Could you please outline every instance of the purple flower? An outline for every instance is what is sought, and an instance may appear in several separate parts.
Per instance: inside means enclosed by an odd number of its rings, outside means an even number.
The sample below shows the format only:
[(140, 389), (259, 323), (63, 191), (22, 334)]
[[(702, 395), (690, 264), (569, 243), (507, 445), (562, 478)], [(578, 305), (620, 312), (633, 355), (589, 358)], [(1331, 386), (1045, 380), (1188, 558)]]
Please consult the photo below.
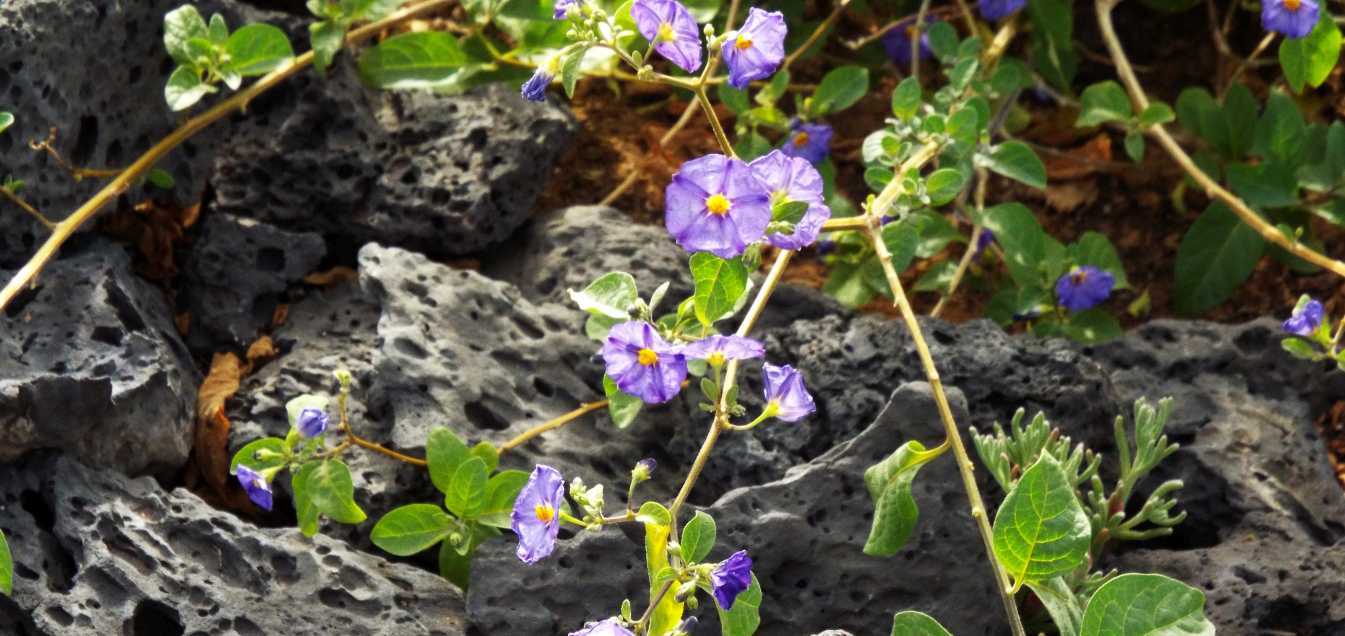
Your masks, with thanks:
[(981, 233), (974, 248), (973, 256), (978, 256), (995, 240), (995, 236), (993, 232), (986, 228), (982, 228)]
[(726, 611), (731, 609), (737, 597), (750, 586), (752, 578), (751, 570), (752, 561), (745, 550), (740, 550), (718, 564), (711, 573), (712, 593), (720, 607)]
[(522, 85), (521, 90), (522, 97), (528, 101), (539, 102), (545, 101), (546, 92), (547, 88), (554, 78), (554, 75), (548, 72), (549, 63), (538, 67), (532, 76)]
[(1296, 39), (1305, 37), (1313, 30), (1319, 18), (1319, 4), (1314, 0), (1262, 0), (1261, 20), (1264, 29), (1282, 34), (1288, 38)]
[(650, 324), (640, 321), (629, 321), (612, 326), (601, 352), (606, 365), (606, 372), (622, 392), (639, 397), (643, 401), (651, 405), (670, 401), (680, 390), (681, 384), (687, 375), (686, 359), (678, 348), (663, 340)]
[(675, 0), (635, 0), (631, 8), (631, 14), (641, 34), (653, 44), (654, 50), (688, 73), (694, 72), (701, 67), (703, 53), (700, 31), (695, 20), (685, 6)]
[(721, 48), (721, 53), (729, 69), (729, 84), (735, 88), (745, 89), (750, 81), (771, 77), (785, 57), (784, 43), (787, 27), (782, 13), (765, 11), (753, 6), (741, 29), (729, 32)]
[(554, 7), (553, 19), (558, 20), (563, 20), (568, 18), (571, 11), (580, 9), (580, 0), (555, 0)]
[(1006, 17), (1022, 9), (1025, 5), (1027, 0), (979, 0), (978, 6), (980, 14), (987, 20), (996, 21)]
[(683, 346), (681, 352), (688, 358), (703, 360), (714, 366), (720, 366), (730, 360), (740, 360), (763, 357), (765, 352), (764, 347), (760, 342), (752, 338), (737, 336), (712, 335), (702, 339)]
[[(909, 69), (911, 62), (911, 37), (916, 18), (912, 16), (902, 20), (882, 37), (882, 42), (887, 55), (892, 62), (902, 68)], [(920, 60), (929, 59), (933, 54), (928, 38), (928, 25), (936, 21), (928, 15), (925, 20), (926, 28), (920, 31), (919, 56)]]
[(826, 157), (829, 151), (829, 145), (833, 132), (832, 128), (824, 123), (803, 123), (796, 120), (791, 124), (791, 130), (780, 150), (790, 157), (801, 157), (814, 164), (821, 163)]
[(591, 623), (587, 625), (579, 631), (571, 632), (568, 636), (634, 636), (634, 633), (625, 627), (618, 618), (614, 617), (599, 622)]
[(767, 236), (767, 240), (773, 245), (782, 249), (797, 250), (812, 244), (817, 238), (823, 225), (831, 216), (831, 211), (824, 201), (822, 177), (809, 160), (777, 150), (753, 161), (750, 165), (758, 181), (770, 191), (772, 203), (801, 201), (808, 202), (809, 206), (802, 219), (796, 223), (793, 234), (787, 235), (774, 233)]
[(651, 478), (653, 472), (657, 466), (657, 461), (652, 458), (646, 458), (637, 462), (632, 472), (634, 479), (638, 481), (646, 481)]
[(511, 527), (520, 540), (516, 553), (517, 557), (525, 563), (532, 564), (550, 555), (554, 549), (559, 529), (559, 517), (564, 495), (564, 479), (555, 468), (538, 464), (517, 496), (511, 516)]
[(302, 436), (311, 438), (322, 434), (327, 430), (329, 423), (329, 419), (326, 413), (320, 409), (314, 408), (305, 408), (299, 414), (296, 421), (297, 428)]
[(1284, 321), (1282, 326), (1284, 331), (1295, 335), (1307, 337), (1311, 335), (1322, 323), (1324, 316), (1324, 308), (1321, 302), (1311, 299), (1294, 310), (1290, 318)]
[(271, 486), (265, 477), (260, 473), (240, 463), (235, 470), (235, 475), (253, 503), (264, 510), (271, 511), (273, 506), (273, 500)]
[(1056, 293), (1061, 305), (1071, 311), (1078, 312), (1092, 308), (1100, 304), (1108, 298), (1115, 283), (1114, 276), (1110, 273), (1091, 266), (1074, 267), (1074, 269), (1057, 280)]
[(815, 404), (813, 398), (807, 391), (802, 374), (789, 365), (778, 366), (767, 363), (763, 365), (764, 397), (767, 403), (767, 412), (773, 411), (774, 416), (784, 421), (791, 422), (797, 421), (815, 412)]
[(718, 154), (711, 154), (684, 163), (672, 179), (665, 192), (665, 226), (681, 247), (692, 252), (706, 251), (726, 259), (741, 255), (748, 245), (761, 239), (771, 219), (769, 193), (754, 175), (750, 166), (738, 159)]

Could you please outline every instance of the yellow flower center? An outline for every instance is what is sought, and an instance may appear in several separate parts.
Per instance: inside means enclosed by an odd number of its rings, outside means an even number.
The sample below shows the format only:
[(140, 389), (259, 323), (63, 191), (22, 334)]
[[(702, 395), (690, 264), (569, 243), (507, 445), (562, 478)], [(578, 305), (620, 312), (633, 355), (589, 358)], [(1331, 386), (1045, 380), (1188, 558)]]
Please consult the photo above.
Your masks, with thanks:
[(744, 35), (741, 34), (736, 37), (735, 46), (738, 50), (743, 51), (751, 48), (753, 44), (752, 40)]
[(658, 354), (654, 351), (648, 348), (641, 348), (637, 354), (638, 363), (644, 366), (651, 366), (658, 362), (659, 358)]
[(1071, 274), (1071, 278), (1072, 282), (1076, 285), (1081, 285), (1086, 281), (1087, 277), (1087, 272), (1084, 270), (1077, 270)]
[(728, 213), (731, 207), (731, 202), (722, 194), (717, 193), (708, 197), (705, 201), (706, 208), (712, 214), (723, 216)]
[(668, 22), (664, 22), (660, 24), (656, 37), (657, 40), (662, 41), (671, 41), (675, 40), (675, 36), (672, 25)]
[(797, 147), (801, 147), (806, 146), (809, 140), (809, 136), (807, 132), (802, 132), (802, 131), (796, 134), (793, 140), (793, 144)]
[(543, 522), (551, 522), (555, 517), (555, 510), (550, 504), (539, 504), (535, 506), (535, 514), (538, 519)]
[(715, 351), (708, 356), (707, 359), (708, 364), (717, 367), (721, 366), (726, 362), (726, 358), (723, 352)]
[(1301, 5), (1301, 0), (1284, 0), (1283, 5), (1288, 11), (1293, 12), (1297, 12)]

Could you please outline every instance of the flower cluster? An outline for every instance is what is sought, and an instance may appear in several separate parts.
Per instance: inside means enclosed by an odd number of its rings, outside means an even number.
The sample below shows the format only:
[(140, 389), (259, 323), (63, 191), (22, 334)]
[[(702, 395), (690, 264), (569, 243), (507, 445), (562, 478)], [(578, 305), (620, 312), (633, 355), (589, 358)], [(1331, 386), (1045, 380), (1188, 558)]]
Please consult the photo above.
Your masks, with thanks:
[[(740, 256), (751, 244), (764, 240), (781, 249), (800, 249), (814, 242), (832, 212), (823, 199), (821, 175), (808, 159), (795, 156), (784, 150), (776, 150), (749, 163), (717, 153), (684, 162), (665, 191), (665, 226), (679, 245), (690, 252), (709, 252), (724, 259)], [(790, 223), (791, 231), (766, 233), (784, 203), (807, 203), (803, 217)], [(824, 135), (829, 139), (829, 127)]]

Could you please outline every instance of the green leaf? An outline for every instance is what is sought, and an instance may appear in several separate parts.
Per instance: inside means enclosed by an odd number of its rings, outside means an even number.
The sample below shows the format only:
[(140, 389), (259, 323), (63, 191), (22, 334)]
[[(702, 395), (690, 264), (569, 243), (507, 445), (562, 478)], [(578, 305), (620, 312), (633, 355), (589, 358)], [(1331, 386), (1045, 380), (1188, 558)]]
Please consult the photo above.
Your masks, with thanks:
[(449, 536), (454, 529), (455, 523), (440, 507), (429, 504), (418, 503), (403, 506), (393, 509), (380, 519), (371, 532), (371, 541), (377, 546), (385, 551), (398, 556), (408, 556), (424, 551)]
[(188, 45), (188, 41), (194, 38), (209, 40), (209, 30), (203, 18), (193, 5), (184, 5), (165, 14), (164, 21), (164, 41), (165, 47), (171, 58), (180, 65), (194, 66), (192, 49)]
[[(284, 440), (276, 437), (267, 437), (252, 441), (237, 451), (232, 458), (229, 468), (229, 473), (234, 474), (240, 464), (257, 471), (284, 465), (286, 461), (285, 457), (286, 447)], [(262, 449), (275, 453), (275, 457), (264, 460), (256, 458), (255, 454)]]
[(227, 41), (229, 34), (226, 20), (221, 14), (213, 14), (208, 27), (208, 36), (211, 42), (218, 45), (222, 45)]
[(936, 292), (943, 293), (948, 289), (958, 264), (952, 261), (942, 261), (930, 267), (917, 281), (912, 287), (913, 291), (926, 292)]
[(893, 556), (906, 544), (918, 520), (919, 511), (912, 493), (912, 486), (915, 476), (923, 465), (942, 454), (943, 450), (927, 450), (919, 441), (908, 441), (882, 461), (868, 468), (864, 474), (865, 485), (875, 505), (872, 526), (863, 551), (870, 556)]
[(1024, 474), (999, 508), (993, 525), (993, 543), (994, 553), (1018, 587), (1027, 582), (1040, 582), (1071, 571), (1086, 563), (1091, 539), (1091, 528), (1089, 520), (1079, 501), (1072, 484), (1055, 458), (1045, 452)]
[(897, 613), (894, 617), (891, 636), (953, 636), (933, 618), (921, 612), (909, 610)]
[(988, 155), (978, 155), (978, 163), (992, 171), (1035, 188), (1042, 189), (1046, 187), (1047, 176), (1044, 165), (1034, 151), (1024, 143), (1016, 141), (1009, 141), (994, 147)]
[(680, 539), (683, 558), (692, 563), (701, 563), (714, 546), (716, 538), (716, 524), (712, 517), (698, 510), (691, 520), (683, 527)]
[(1127, 276), (1118, 253), (1109, 239), (1104, 235), (1095, 231), (1087, 231), (1073, 244), (1069, 246), (1069, 254), (1075, 265), (1091, 265), (1112, 274), (1115, 281), (1115, 289), (1124, 289), (1129, 287)]
[(1139, 115), (1139, 125), (1146, 127), (1161, 124), (1165, 124), (1175, 120), (1176, 116), (1171, 107), (1165, 103), (1158, 101), (1154, 101)]
[(360, 523), (366, 519), (366, 515), (354, 501), (354, 485), (348, 468), (341, 460), (329, 459), (317, 463), (304, 482), (313, 504), (318, 511), (336, 521), (348, 524)]
[(426, 459), (431, 479), (437, 490), (445, 494), (449, 492), (453, 478), (458, 468), (469, 456), (468, 448), (456, 434), (444, 427), (435, 427), (428, 434), (426, 444)]
[(1260, 108), (1256, 99), (1245, 85), (1236, 83), (1226, 91), (1223, 99), (1222, 116), (1228, 127), (1228, 147), (1231, 158), (1240, 159), (1249, 151), (1253, 144), (1256, 132), (1256, 124)]
[(1203, 212), (1180, 242), (1175, 266), (1174, 305), (1179, 312), (1186, 314), (1197, 314), (1211, 309), (1224, 301), (1250, 276), (1265, 250), (1265, 240), (1220, 202), (1215, 201)]
[(1123, 145), (1126, 153), (1129, 158), (1137, 164), (1143, 161), (1145, 149), (1145, 140), (1143, 135), (1137, 131), (1132, 130), (1127, 132), (1123, 140)]
[(0, 111), (0, 133), (2, 133), (14, 123), (15, 119), (12, 113)]
[(803, 201), (789, 201), (785, 200), (775, 204), (772, 208), (772, 222), (787, 222), (797, 224), (805, 215), (810, 206), (809, 202)]
[(480, 441), (470, 449), (469, 455), (481, 459), (485, 464), (487, 476), (497, 468), (499, 460), (499, 451), (494, 445), (486, 441)]
[[(672, 520), (669, 510), (657, 502), (647, 501), (639, 509), (636, 520), (644, 525), (647, 573), (650, 583), (650, 599), (657, 595), (660, 585), (658, 577), (659, 572), (671, 566), (666, 546), (670, 537)], [(683, 604), (676, 601), (674, 594), (666, 594), (652, 612), (649, 630), (650, 634), (669, 634), (681, 619), (684, 609)]]
[(228, 37), (224, 47), (230, 58), (225, 68), (245, 77), (263, 75), (283, 66), (294, 57), (293, 49), (283, 30), (268, 24), (250, 24), (241, 28)]
[(1305, 339), (1297, 337), (1286, 337), (1281, 342), (1282, 348), (1287, 352), (1299, 359), (1312, 360), (1317, 359), (1320, 353), (1314, 345)]
[(967, 240), (944, 215), (926, 209), (915, 213), (906, 219), (918, 229), (919, 237), (919, 243), (915, 254), (916, 258), (929, 258), (941, 251), (951, 242), (963, 242)]
[(1272, 91), (1267, 100), (1265, 110), (1257, 125), (1254, 151), (1266, 157), (1274, 159), (1291, 166), (1297, 166), (1302, 157), (1301, 153), (1307, 134), (1307, 128), (1302, 115), (1292, 98), (1282, 92)]
[(13, 563), (11, 553), (5, 535), (0, 531), (0, 592), (8, 596), (12, 594)]
[(394, 36), (365, 51), (359, 61), (360, 76), (366, 84), (376, 88), (396, 89), (430, 88), (451, 82), (456, 74), (469, 60), (452, 34), (441, 31), (423, 31), (406, 33)]
[(1286, 165), (1276, 162), (1267, 162), (1254, 165), (1242, 163), (1231, 163), (1226, 166), (1226, 178), (1231, 189), (1249, 205), (1256, 209), (1297, 206), (1299, 202), (1298, 191), (1298, 181), (1292, 171)]
[[(1235, 133), (1230, 126), (1230, 113), (1224, 111), (1209, 92), (1203, 88), (1195, 87), (1182, 90), (1176, 103), (1177, 118), (1183, 127), (1197, 134), (1226, 157), (1239, 159), (1249, 146), (1242, 147), (1240, 152), (1236, 152), (1238, 146), (1234, 142)], [(1252, 107), (1253, 119), (1257, 109), (1253, 102)], [(1229, 95), (1231, 99), (1236, 90), (1230, 90)], [(1254, 130), (1256, 126), (1249, 126), (1248, 131)]]
[(1025, 287), (1040, 284), (1043, 275), (1038, 266), (1045, 258), (1048, 237), (1032, 213), (1020, 203), (1005, 203), (986, 209), (981, 214), (981, 223), (994, 233), (996, 241), (1004, 252), (1007, 266), (1011, 276), (1018, 285)]
[(580, 77), (580, 73), (583, 60), (589, 48), (583, 46), (579, 46), (568, 50), (561, 59), (561, 69), (562, 85), (567, 96), (572, 98), (577, 81)]
[(9, 542), (4, 537), (4, 532), (0, 532), (0, 594), (7, 596), (13, 593), (13, 555), (9, 554)]
[(347, 22), (329, 20), (315, 23), (309, 24), (311, 45), (314, 56), (314, 66), (319, 74), (324, 74), (344, 45), (346, 29), (349, 27)]
[(614, 425), (619, 429), (625, 429), (633, 423), (643, 407), (643, 401), (638, 397), (627, 394), (621, 391), (609, 376), (604, 375), (603, 381), (604, 392), (608, 401), (608, 412)]
[(600, 316), (617, 320), (625, 320), (629, 318), (629, 311), (635, 304), (638, 299), (638, 292), (635, 278), (629, 273), (617, 271), (607, 273), (595, 280), (582, 291), (566, 290), (570, 297), (581, 309), (594, 316)]
[(292, 473), (291, 484), (292, 495), (299, 529), (306, 536), (311, 537), (317, 533), (320, 513), (311, 495), (311, 491), (308, 486), (309, 479), (317, 469), (320, 462), (316, 461), (309, 461)]
[(940, 168), (929, 175), (926, 179), (926, 191), (930, 199), (930, 206), (940, 206), (948, 203), (955, 199), (961, 191), (966, 181), (965, 177), (961, 171), (954, 168)]
[[(841, 261), (832, 264), (831, 270), (823, 286), (823, 291), (833, 297), (839, 302), (848, 307), (858, 307), (863, 305), (873, 298), (875, 290), (865, 283), (863, 267), (860, 265)], [(871, 261), (877, 263), (876, 257)]]
[(710, 21), (718, 14), (722, 1), (720, 0), (687, 0), (683, 3), (697, 23), (705, 23)]
[(517, 470), (504, 470), (490, 477), (486, 487), (485, 504), (478, 517), (477, 521), (488, 526), (504, 529), (509, 528), (511, 523), (510, 515), (518, 495), (530, 477), (528, 473)]
[(912, 77), (907, 77), (901, 81), (893, 91), (891, 101), (891, 106), (894, 116), (904, 121), (908, 121), (918, 113), (923, 99), (923, 93), (919, 81)]
[(928, 26), (927, 33), (927, 38), (931, 50), (940, 61), (947, 61), (956, 55), (958, 44), (958, 36), (952, 25), (945, 21), (936, 21)]
[(1078, 342), (1089, 344), (1104, 342), (1120, 337), (1123, 331), (1116, 317), (1101, 308), (1094, 308), (1081, 312), (1073, 313), (1068, 316), (1068, 322), (1063, 326), (1065, 335)]
[(1081, 98), (1081, 110), (1075, 125), (1079, 127), (1089, 127), (1112, 121), (1128, 121), (1132, 115), (1132, 108), (1130, 100), (1124, 89), (1116, 81), (1108, 80), (1088, 86), (1083, 92)]
[(750, 99), (746, 91), (734, 88), (726, 83), (720, 83), (717, 88), (717, 93), (720, 102), (727, 106), (730, 110), (736, 114), (742, 114), (752, 108)]
[(697, 252), (690, 259), (690, 267), (695, 287), (694, 297), (695, 315), (702, 325), (708, 325), (732, 315), (740, 298), (748, 291), (748, 271), (741, 258), (723, 259), (706, 252)]
[(1309, 34), (1302, 38), (1285, 38), (1281, 43), (1278, 54), (1279, 60), (1286, 79), (1295, 93), (1301, 93), (1305, 85), (1316, 88), (1323, 83), (1335, 66), (1340, 56), (1342, 36), (1329, 11), (1320, 11), (1318, 22)]
[(920, 238), (916, 223), (909, 219), (904, 219), (901, 221), (887, 224), (882, 227), (881, 234), (883, 242), (889, 252), (893, 268), (899, 273), (907, 268), (916, 255)]
[(167, 190), (171, 190), (175, 186), (175, 181), (172, 175), (163, 169), (157, 168), (151, 169), (146, 178), (147, 182), (156, 187)]
[(762, 602), (763, 594), (757, 575), (753, 574), (748, 588), (741, 593), (735, 600), (731, 610), (726, 611), (715, 602), (721, 626), (721, 632), (723, 636), (753, 636), (760, 625), (760, 606)]
[(1078, 65), (1077, 57), (1073, 49), (1073, 2), (1069, 0), (1028, 0), (1028, 14), (1033, 25), (1032, 36), (1031, 57), (1033, 64), (1046, 80), (1059, 89), (1069, 91)]
[(171, 110), (180, 111), (191, 107), (214, 90), (210, 85), (202, 81), (197, 71), (193, 68), (186, 66), (178, 66), (170, 76), (165, 88), (165, 99)]
[(1082, 622), (1083, 610), (1076, 595), (1072, 591), (1068, 583), (1061, 577), (1055, 577), (1045, 581), (1028, 584), (1051, 616), (1060, 636), (1079, 636), (1080, 629)]
[(1205, 596), (1200, 590), (1168, 577), (1156, 574), (1129, 573), (1120, 575), (1100, 587), (1089, 600), (1083, 616), (1081, 636), (1214, 636), (1216, 628), (1204, 616)]
[(440, 543), (439, 560), (439, 569), (441, 576), (466, 592), (469, 581), (471, 560), (477, 547), (486, 540), (497, 535), (498, 531), (490, 527), (478, 524), (468, 523), (468, 536), (464, 537), (465, 545), (455, 545), (449, 538)]
[(788, 72), (777, 72), (766, 85), (759, 89), (754, 98), (755, 101), (762, 106), (771, 106), (779, 99), (784, 96), (788, 88), (790, 76)]
[(460, 464), (454, 474), (451, 485), (445, 495), (445, 507), (460, 518), (471, 520), (477, 518), (485, 508), (488, 479), (487, 463), (479, 457), (469, 457)]
[(869, 74), (867, 69), (859, 66), (849, 65), (836, 68), (828, 72), (817, 86), (810, 103), (811, 112), (815, 116), (821, 116), (841, 111), (853, 105), (868, 92), (869, 82)]

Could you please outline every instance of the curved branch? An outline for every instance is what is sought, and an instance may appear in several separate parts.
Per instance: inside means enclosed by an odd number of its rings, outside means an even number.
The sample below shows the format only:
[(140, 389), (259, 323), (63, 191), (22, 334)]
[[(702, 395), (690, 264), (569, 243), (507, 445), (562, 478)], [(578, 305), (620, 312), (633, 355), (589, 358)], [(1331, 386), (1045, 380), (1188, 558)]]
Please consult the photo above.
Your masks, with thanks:
[[(202, 130), (236, 111), (244, 111), (253, 99), (301, 71), (313, 62), (313, 52), (309, 51), (297, 57), (288, 65), (264, 76), (251, 85), (201, 114), (191, 118), (147, 151), (65, 219), (57, 223), (48, 238), (29, 261), (17, 272), (0, 292), (0, 311), (8, 306), (23, 289), (31, 284), (48, 262), (54, 258), (62, 245), (103, 207), (128, 189), (137, 180), (152, 169), (161, 158)], [(452, 6), (455, 0), (425, 0), (387, 16), (380, 20), (350, 31), (346, 36), (346, 44), (353, 44), (371, 38), (387, 28), (432, 11)]]
[[(1293, 255), (1345, 278), (1345, 262), (1328, 257), (1286, 236), (1263, 218), (1240, 198), (1220, 185), (1200, 168), (1162, 125), (1150, 126), (1147, 133), (1156, 139), (1183, 171), (1201, 186), (1209, 197), (1223, 202), (1242, 221), (1267, 241), (1278, 246)], [(1116, 67), (1118, 76), (1128, 92), (1137, 112), (1143, 112), (1149, 105), (1149, 101), (1137, 78), (1114, 30), (1111, 13), (1120, 0), (1096, 0), (1096, 11), (1100, 31)]]

